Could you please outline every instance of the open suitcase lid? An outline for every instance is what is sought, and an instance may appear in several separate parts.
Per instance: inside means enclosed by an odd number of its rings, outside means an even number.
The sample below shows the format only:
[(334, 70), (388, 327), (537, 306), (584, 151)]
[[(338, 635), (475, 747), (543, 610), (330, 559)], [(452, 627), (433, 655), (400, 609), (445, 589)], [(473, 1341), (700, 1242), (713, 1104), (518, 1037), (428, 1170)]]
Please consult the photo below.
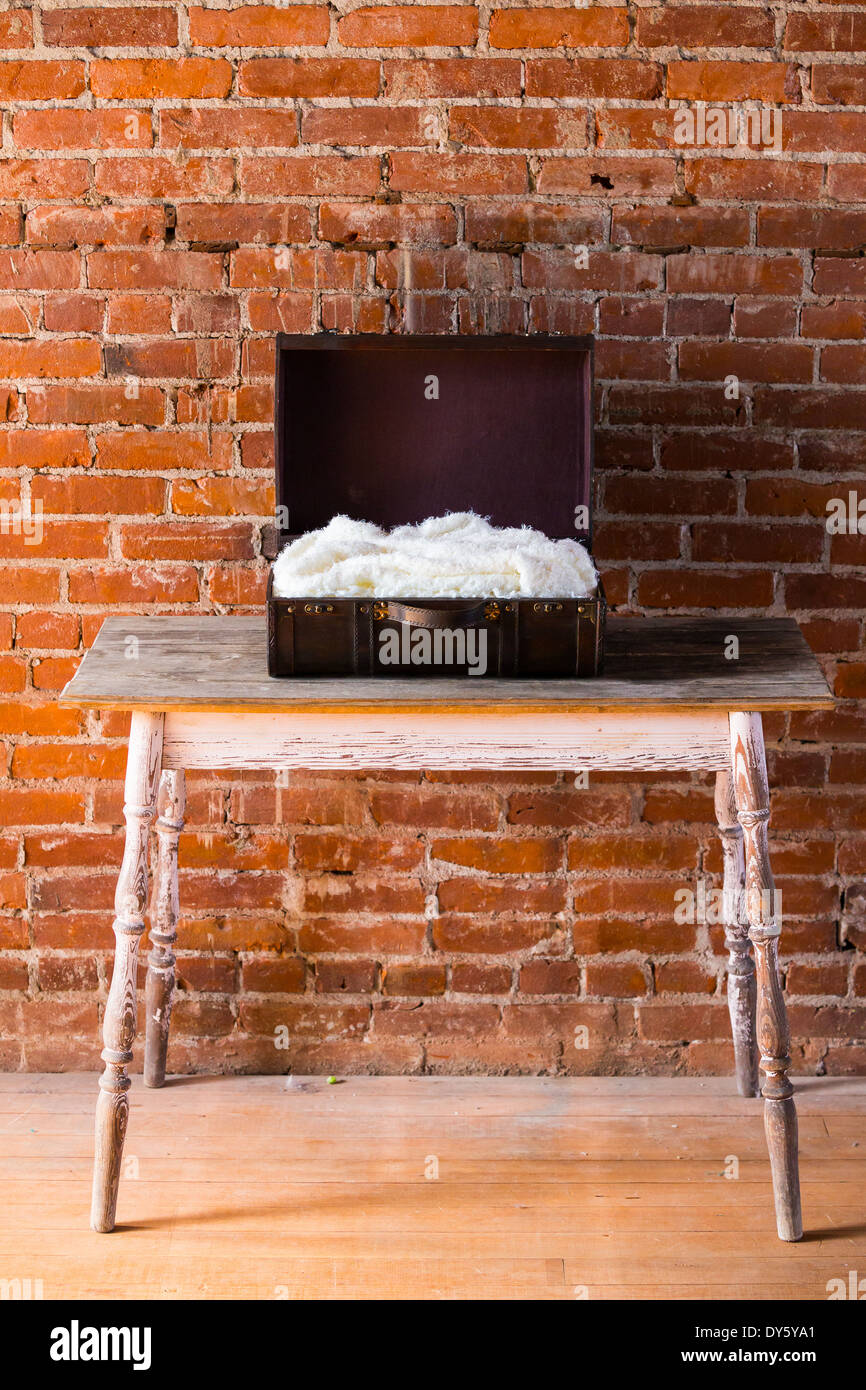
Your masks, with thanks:
[(390, 527), (453, 511), (474, 511), (498, 526), (532, 525), (552, 538), (570, 537), (590, 543), (592, 523), (592, 337), (535, 336), (279, 335), (276, 353), (275, 438), (276, 495), (279, 542), (323, 526), (337, 513)]

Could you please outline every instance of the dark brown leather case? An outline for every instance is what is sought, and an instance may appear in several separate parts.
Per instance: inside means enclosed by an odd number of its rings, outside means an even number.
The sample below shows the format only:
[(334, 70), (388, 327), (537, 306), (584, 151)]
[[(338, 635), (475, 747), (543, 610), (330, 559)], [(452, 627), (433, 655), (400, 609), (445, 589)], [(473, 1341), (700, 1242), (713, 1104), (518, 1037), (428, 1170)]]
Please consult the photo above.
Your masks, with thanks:
[[(277, 524), (264, 543), (272, 559), (289, 539), (324, 525), (339, 512), (389, 528), (452, 511), (474, 511), (498, 526), (530, 525), (555, 538), (571, 536), (591, 547), (593, 435), (592, 398), (593, 338), (327, 335), (277, 335), (276, 350), (275, 445)], [(596, 675), (602, 668), (606, 606), (603, 589), (586, 599), (533, 598), (276, 598), (270, 576), (267, 599), (269, 672), (275, 676), (556, 677)]]

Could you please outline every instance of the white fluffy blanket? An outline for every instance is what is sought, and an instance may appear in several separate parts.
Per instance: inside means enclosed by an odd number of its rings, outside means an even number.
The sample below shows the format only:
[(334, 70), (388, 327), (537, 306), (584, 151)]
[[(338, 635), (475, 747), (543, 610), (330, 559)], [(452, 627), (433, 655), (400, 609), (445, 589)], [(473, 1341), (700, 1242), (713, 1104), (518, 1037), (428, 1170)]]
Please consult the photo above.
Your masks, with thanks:
[(569, 539), (554, 540), (528, 527), (498, 529), (475, 513), (450, 514), (385, 531), (371, 523), (356, 521), (340, 514), (325, 527), (306, 534), (285, 547), (275, 562), (273, 593), (280, 597), (531, 597), (588, 597), (597, 590), (597, 574), (588, 552), (579, 542)]

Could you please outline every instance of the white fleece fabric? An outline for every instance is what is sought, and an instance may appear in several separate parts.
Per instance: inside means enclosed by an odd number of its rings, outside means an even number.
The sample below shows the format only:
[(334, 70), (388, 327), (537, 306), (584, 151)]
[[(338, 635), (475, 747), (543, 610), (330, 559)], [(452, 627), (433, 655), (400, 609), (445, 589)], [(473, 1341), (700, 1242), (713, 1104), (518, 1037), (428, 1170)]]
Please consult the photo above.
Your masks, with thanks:
[(497, 528), (473, 512), (453, 513), (385, 531), (373, 524), (337, 515), (324, 527), (289, 543), (275, 561), (273, 591), (277, 597), (516, 597), (582, 598), (595, 594), (599, 577), (584, 545), (572, 539), (551, 540), (541, 532), (528, 527)]

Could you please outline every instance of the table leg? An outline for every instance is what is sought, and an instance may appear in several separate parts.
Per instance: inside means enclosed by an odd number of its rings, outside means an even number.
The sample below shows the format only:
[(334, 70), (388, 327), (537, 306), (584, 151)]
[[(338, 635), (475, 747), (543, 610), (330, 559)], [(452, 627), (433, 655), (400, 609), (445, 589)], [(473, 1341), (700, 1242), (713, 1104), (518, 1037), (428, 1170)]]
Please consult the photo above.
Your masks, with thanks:
[(743, 828), (745, 848), (746, 905), (757, 966), (757, 1030), (765, 1081), (763, 1087), (765, 1125), (773, 1182), (778, 1234), (782, 1240), (795, 1241), (802, 1237), (798, 1159), (797, 1117), (793, 1098), (794, 1090), (788, 1075), (790, 1038), (778, 962), (779, 923), (776, 916), (774, 883), (769, 862), (767, 826), (769, 817), (769, 796), (761, 718), (757, 713), (731, 713), (730, 720), (734, 788), (739, 821)]
[(146, 1008), (144, 1082), (148, 1087), (160, 1087), (165, 1083), (166, 1059), (175, 982), (175, 945), (179, 910), (178, 885), (178, 839), (183, 826), (185, 803), (185, 778), (182, 770), (163, 771), (159, 789), (157, 823), (158, 850), (150, 917), (150, 950), (145, 991)]
[(113, 972), (103, 1027), (105, 1069), (99, 1081), (100, 1091), (97, 1105), (91, 1225), (95, 1231), (106, 1232), (113, 1230), (124, 1140), (128, 1118), (129, 1071), (137, 1019), (137, 972), (139, 945), (145, 927), (144, 916), (147, 900), (147, 864), (149, 827), (153, 818), (161, 763), (164, 720), (162, 714), (136, 711), (132, 717), (125, 784), (125, 805), (126, 832), (124, 853), (116, 890), (114, 930), (116, 942)]
[(724, 886), (723, 891), (725, 943), (728, 952), (727, 995), (733, 1038), (737, 1087), (742, 1096), (753, 1097), (759, 1094), (758, 1051), (755, 1031), (756, 1003), (755, 971), (748, 934), (748, 923), (745, 913), (745, 870), (743, 832), (738, 819), (731, 771), (719, 771), (716, 777), (715, 806), (724, 859)]

